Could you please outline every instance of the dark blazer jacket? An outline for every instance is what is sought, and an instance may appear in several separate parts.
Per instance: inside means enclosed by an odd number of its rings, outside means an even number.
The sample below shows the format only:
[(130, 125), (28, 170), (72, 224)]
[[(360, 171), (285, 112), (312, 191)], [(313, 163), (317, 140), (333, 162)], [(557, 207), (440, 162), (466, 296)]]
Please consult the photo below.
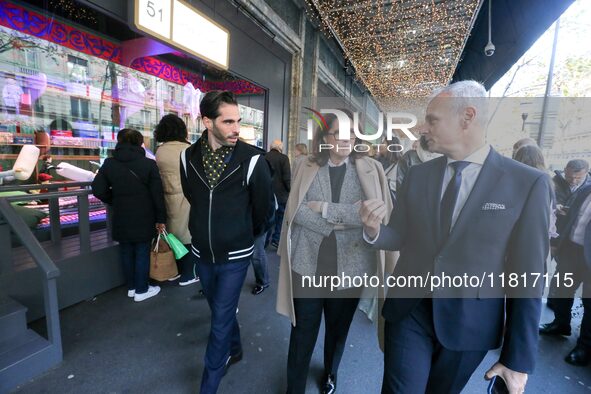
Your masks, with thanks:
[[(441, 189), (447, 158), (443, 157), (412, 167), (400, 191), (398, 203), (387, 226), (382, 226), (375, 246), (381, 249), (402, 251), (393, 275), (410, 277), (415, 276), (470, 275), (477, 276), (484, 285), (476, 287), (454, 287), (438, 288), (433, 291), (433, 312), (435, 331), (438, 339), (444, 347), (455, 351), (490, 350), (503, 344), (500, 361), (512, 370), (529, 373), (533, 370), (538, 338), (538, 327), (541, 310), (542, 279), (533, 287), (529, 272), (543, 274), (549, 249), (548, 235), (551, 194), (548, 176), (542, 172), (502, 156), (491, 149), (474, 186), (446, 242), (442, 244), (439, 226)], [(389, 321), (396, 322), (406, 317), (423, 297), (430, 295), (430, 288), (391, 287), (381, 313)], [(502, 289), (498, 275), (504, 272), (506, 276), (510, 273), (526, 273), (528, 290), (508, 288), (507, 277)], [(490, 273), (495, 281), (491, 287)], [(503, 337), (503, 326), (507, 331)]]

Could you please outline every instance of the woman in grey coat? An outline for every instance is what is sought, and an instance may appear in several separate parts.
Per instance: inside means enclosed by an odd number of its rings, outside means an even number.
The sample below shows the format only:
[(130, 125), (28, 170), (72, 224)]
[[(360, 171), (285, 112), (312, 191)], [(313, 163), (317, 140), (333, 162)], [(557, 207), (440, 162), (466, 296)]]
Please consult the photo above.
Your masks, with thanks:
[[(313, 153), (309, 160), (300, 162), (295, 169), (284, 227), (289, 228), (282, 235), (281, 244), (285, 245), (285, 237), (289, 238), (289, 267), (283, 267), (284, 260), (282, 255), (282, 273), (289, 269), (290, 283), (289, 288), (281, 285), (284, 281), (280, 280), (280, 292), (278, 296), (278, 310), (283, 311), (285, 305), (293, 305), (293, 311), (288, 360), (288, 393), (304, 393), (311, 357), (314, 349), (323, 314), (325, 321), (324, 360), (325, 373), (321, 388), (322, 393), (335, 393), (338, 368), (344, 350), (349, 328), (359, 301), (362, 289), (345, 283), (331, 291), (330, 285), (323, 288), (312, 288), (301, 283), (312, 278), (316, 284), (325, 277), (375, 275), (378, 264), (376, 253), (363, 241), (362, 226), (358, 210), (361, 201), (367, 198), (365, 191), (385, 188), (387, 184), (381, 165), (376, 161), (355, 152), (352, 148), (356, 141), (353, 132), (344, 140), (339, 139), (338, 120), (334, 116), (326, 115), (328, 129), (317, 129), (313, 143)], [(280, 253), (285, 254), (285, 247), (280, 247)]]

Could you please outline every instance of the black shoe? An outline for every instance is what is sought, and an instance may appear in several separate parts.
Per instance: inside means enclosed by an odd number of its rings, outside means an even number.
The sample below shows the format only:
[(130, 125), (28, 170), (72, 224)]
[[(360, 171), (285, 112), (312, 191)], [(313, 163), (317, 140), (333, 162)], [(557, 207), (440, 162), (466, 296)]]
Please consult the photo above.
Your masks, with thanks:
[(570, 325), (566, 325), (560, 324), (555, 320), (549, 323), (543, 324), (539, 327), (539, 332), (541, 335), (566, 336), (571, 336), (571, 329)]
[(257, 295), (262, 293), (268, 286), (257, 285), (255, 286), (254, 286), (251, 292), (253, 295)]
[(234, 355), (230, 355), (228, 358), (224, 367), (224, 376), (225, 376), (230, 366), (242, 360), (243, 354), (243, 353), (241, 350), (240, 352)]
[(332, 394), (336, 393), (336, 378), (333, 374), (328, 374), (323, 381), (321, 392), (323, 394)]
[(272, 243), (271, 241), (271, 246), (275, 248), (275, 249), (279, 249), (277, 248), (279, 247), (278, 242), (273, 241)]
[(579, 366), (587, 366), (591, 361), (591, 350), (583, 346), (577, 345), (565, 358), (566, 362), (572, 365)]

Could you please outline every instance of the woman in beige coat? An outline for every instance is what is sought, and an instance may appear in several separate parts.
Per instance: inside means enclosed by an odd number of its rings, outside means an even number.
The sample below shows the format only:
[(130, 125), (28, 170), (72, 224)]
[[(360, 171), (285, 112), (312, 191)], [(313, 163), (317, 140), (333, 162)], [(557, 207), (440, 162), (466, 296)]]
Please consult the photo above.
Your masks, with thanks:
[[(155, 138), (158, 143), (162, 143), (156, 151), (156, 159), (163, 185), (166, 208), (168, 214), (167, 231), (173, 234), (190, 250), (191, 238), (188, 226), (190, 206), (182, 191), (180, 177), (180, 155), (190, 144), (187, 140), (188, 135), (186, 126), (183, 120), (174, 114), (168, 114), (161, 119), (154, 132)], [(191, 252), (176, 262), (180, 276), (168, 280), (179, 279), (179, 286), (186, 286), (199, 281), (195, 273), (195, 257)]]
[(324, 361), (325, 373), (320, 392), (329, 394), (335, 392), (338, 367), (343, 353), (348, 332), (354, 313), (358, 306), (373, 319), (377, 314), (377, 289), (364, 288), (343, 284), (336, 289), (325, 288), (321, 289), (302, 286), (303, 280), (346, 275), (350, 277), (383, 276), (385, 264), (394, 262), (384, 252), (371, 249), (363, 240), (361, 220), (359, 214), (359, 202), (366, 199), (379, 198), (385, 200), (389, 211), (392, 207), (387, 180), (379, 162), (351, 151), (356, 141), (353, 134), (346, 140), (339, 140), (338, 121), (335, 116), (327, 115), (328, 130), (318, 129), (315, 134), (311, 159), (301, 162), (296, 166), (289, 198), (287, 204), (278, 253), (281, 258), (277, 305), (278, 312), (289, 317), (292, 323), (288, 359), (288, 393), (304, 393), (309, 366), (323, 314), (325, 321)]

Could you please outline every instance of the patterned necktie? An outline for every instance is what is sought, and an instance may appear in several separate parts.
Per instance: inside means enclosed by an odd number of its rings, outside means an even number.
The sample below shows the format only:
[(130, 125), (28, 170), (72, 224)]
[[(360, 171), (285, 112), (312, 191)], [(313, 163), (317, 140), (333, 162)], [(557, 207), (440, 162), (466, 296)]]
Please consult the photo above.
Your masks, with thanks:
[(466, 161), (457, 161), (450, 163), (454, 171), (454, 173), (446, 188), (445, 192), (441, 201), (440, 212), (441, 233), (443, 237), (443, 242), (446, 241), (450, 231), (454, 210), (461, 185), (462, 179), (462, 171), (471, 163)]

